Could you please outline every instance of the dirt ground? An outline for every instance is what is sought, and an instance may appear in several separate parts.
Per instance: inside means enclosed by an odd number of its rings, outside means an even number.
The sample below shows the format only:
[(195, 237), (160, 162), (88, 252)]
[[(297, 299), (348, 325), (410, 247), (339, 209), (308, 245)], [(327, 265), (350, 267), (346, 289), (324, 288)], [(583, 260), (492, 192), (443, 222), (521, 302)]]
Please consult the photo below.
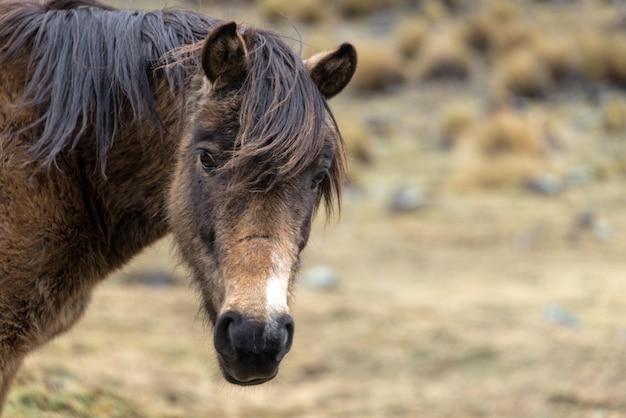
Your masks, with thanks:
[[(523, 114), (545, 117), (564, 147), (553, 159), (558, 177), (574, 179), (554, 193), (521, 186), (458, 187), (458, 155), (438, 147), (442, 116), (451, 103), (467, 103), (480, 110), (485, 80), (476, 75), (471, 81), (410, 82), (383, 92), (363, 94), (352, 90), (332, 102), (341, 124), (352, 125), (356, 116), (368, 125), (370, 164), (351, 159), (353, 183), (346, 193), (340, 218), (329, 224), (319, 218), (308, 246), (294, 305), (296, 328), (295, 344), (283, 363), (279, 377), (260, 387), (242, 389), (225, 383), (218, 372), (210, 334), (198, 313), (198, 300), (170, 253), (170, 241), (164, 240), (98, 287), (89, 310), (78, 326), (28, 357), (9, 398), (6, 417), (231, 417), (236, 418), (291, 417), (533, 417), (626, 417), (626, 199), (624, 173), (616, 168), (625, 154), (624, 131), (606, 133), (602, 105), (588, 99), (583, 89), (561, 89), (547, 98), (523, 100)], [(397, 190), (412, 190), (419, 198), (415, 208), (399, 211), (389, 209)], [(253, 8), (220, 6), (221, 16), (252, 22), (260, 20)], [(318, 266), (330, 269), (338, 279), (335, 286), (313, 286), (308, 274)], [(335, 35), (359, 44), (367, 22), (335, 29)], [(154, 285), (136, 280), (144, 271), (172, 274), (175, 281)], [(578, 12), (556, 2), (561, 9), (546, 12), (546, 23), (571, 18)], [(607, 95), (623, 95), (623, 91), (609, 84)], [(120, 2), (135, 7), (148, 7), (146, 1)]]

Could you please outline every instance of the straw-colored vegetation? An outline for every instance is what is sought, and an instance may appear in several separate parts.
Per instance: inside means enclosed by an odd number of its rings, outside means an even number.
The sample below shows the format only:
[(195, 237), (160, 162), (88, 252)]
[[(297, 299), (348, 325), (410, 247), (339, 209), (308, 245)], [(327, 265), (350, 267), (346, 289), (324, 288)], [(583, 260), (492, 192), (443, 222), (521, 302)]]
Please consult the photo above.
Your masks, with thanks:
[(602, 80), (608, 77), (609, 58), (611, 54), (610, 44), (609, 40), (605, 34), (588, 28), (583, 28), (581, 32), (573, 35), (576, 42), (575, 46), (578, 50), (581, 58), (581, 64), (585, 75), (593, 80)]
[(336, 115), (338, 122), (341, 126), (341, 130), (342, 136), (346, 145), (346, 149), (351, 157), (351, 161), (362, 164), (369, 164), (373, 163), (375, 159), (373, 147), (373, 140), (371, 131), (363, 117), (353, 113), (348, 112)]
[(424, 18), (418, 15), (405, 18), (402, 19), (398, 25), (395, 32), (395, 41), (399, 51), (405, 59), (410, 59), (416, 56), (421, 49), (428, 34), (429, 28), (428, 24)]
[(547, 124), (544, 120), (507, 109), (495, 111), (476, 120), (473, 124), (459, 132), (460, 137), (454, 151), (452, 162), (451, 184), (458, 189), (464, 188), (510, 186), (519, 186), (550, 169), (550, 155), (555, 145)]
[(298, 22), (311, 23), (318, 21), (323, 18), (325, 12), (324, 7), (319, 1), (313, 0), (260, 0), (258, 6), (262, 14), (268, 18), (274, 20), (278, 20), (287, 18)]
[(324, 16), (338, 15), (344, 18), (360, 18), (368, 16), (375, 12), (387, 10), (401, 3), (397, 0), (370, 0), (366, 1), (358, 0), (331, 0), (322, 1), (300, 0), (261, 0), (259, 3), (259, 10), (266, 17), (273, 19), (284, 16), (300, 22), (310, 23), (319, 20)]
[(444, 150), (449, 150), (457, 147), (459, 139), (465, 135), (470, 127), (475, 123), (478, 116), (475, 106), (471, 103), (459, 102), (452, 102), (442, 109), (441, 119), (438, 128), (439, 133), (438, 138), (439, 147)]
[(403, 69), (401, 65), (401, 59), (398, 52), (384, 43), (375, 41), (368, 43), (359, 43), (359, 65), (352, 81), (350, 88), (366, 92), (384, 91), (385, 89), (398, 84), (404, 82), (405, 77)]
[(393, 6), (402, 3), (398, 0), (371, 0), (367, 1), (357, 0), (335, 0), (327, 2), (328, 6), (333, 7), (334, 5), (335, 10), (342, 16), (348, 18), (363, 17), (382, 10), (388, 9)]
[(606, 131), (610, 133), (622, 134), (626, 134), (626, 101), (620, 94), (612, 97), (605, 103), (603, 111), (603, 124)]
[(433, 31), (425, 42), (423, 49), (418, 55), (415, 63), (413, 67), (415, 79), (424, 80), (440, 80), (445, 79), (464, 80), (470, 77), (471, 67), (471, 56), (470, 51), (460, 40), (457, 32), (453, 30), (443, 30), (441, 31)]
[(550, 70), (545, 63), (536, 52), (530, 49), (517, 49), (500, 58), (494, 66), (494, 73), (492, 79), (492, 87), (493, 95), (501, 101), (519, 96), (539, 98), (547, 96), (552, 86), (552, 82)]

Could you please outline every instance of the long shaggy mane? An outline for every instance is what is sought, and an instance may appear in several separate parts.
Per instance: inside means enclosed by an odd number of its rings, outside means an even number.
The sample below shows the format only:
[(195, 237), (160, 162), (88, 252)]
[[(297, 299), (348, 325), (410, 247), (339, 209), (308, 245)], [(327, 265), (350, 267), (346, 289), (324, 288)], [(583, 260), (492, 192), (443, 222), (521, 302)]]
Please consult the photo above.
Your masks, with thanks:
[[(28, 65), (23, 96), (15, 106), (37, 110), (37, 120), (22, 129), (37, 131), (31, 148), (33, 160), (52, 167), (60, 153), (73, 147), (88, 136), (93, 143), (98, 160), (104, 171), (107, 154), (121, 128), (135, 125), (139, 129), (147, 120), (164, 129), (157, 110), (158, 97), (151, 82), (156, 76), (165, 79), (170, 93), (182, 97), (181, 103), (185, 102), (185, 89), (200, 66), (199, 46), (211, 28), (221, 21), (194, 12), (168, 9), (150, 12), (118, 10), (92, 0), (54, 0), (44, 4), (32, 1), (0, 1), (0, 65), (9, 65), (13, 59), (27, 56)], [(320, 198), (325, 200), (327, 210), (331, 211), (335, 200), (339, 201), (340, 190), (345, 178), (345, 155), (343, 143), (330, 109), (306, 70), (301, 59), (280, 36), (268, 31), (246, 29), (244, 35), (251, 45), (247, 75), (239, 93), (241, 98), (240, 129), (232, 156), (227, 165), (235, 174), (234, 185), (264, 191), (277, 183), (296, 176), (309, 167), (325, 147), (334, 148), (335, 154), (329, 178), (322, 183)], [(188, 51), (181, 55), (174, 51)]]

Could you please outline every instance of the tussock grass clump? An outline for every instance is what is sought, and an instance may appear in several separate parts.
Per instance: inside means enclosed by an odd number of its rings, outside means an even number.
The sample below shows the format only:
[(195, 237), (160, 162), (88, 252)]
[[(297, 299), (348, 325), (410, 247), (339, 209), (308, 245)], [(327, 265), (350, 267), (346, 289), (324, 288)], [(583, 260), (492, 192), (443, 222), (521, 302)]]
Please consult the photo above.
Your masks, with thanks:
[(441, 149), (448, 150), (455, 148), (459, 140), (475, 122), (477, 113), (474, 105), (462, 102), (454, 102), (443, 109), (439, 125), (438, 144)]
[(521, 185), (541, 172), (539, 164), (531, 159), (508, 154), (499, 156), (498, 158), (488, 159), (477, 154), (468, 153), (462, 154), (456, 154), (455, 169), (454, 168), (449, 184), (454, 189), (458, 191), (482, 188), (515, 187)]
[(411, 59), (418, 55), (418, 53), (427, 38), (429, 29), (428, 24), (423, 18), (415, 16), (407, 18), (401, 20), (396, 29), (394, 35), (396, 45), (399, 52), (406, 59)]
[(399, 0), (336, 0), (329, 4), (334, 7), (342, 17), (349, 18), (355, 18), (369, 15), (376, 12), (390, 8), (400, 3)]
[(421, 13), (428, 21), (432, 23), (436, 23), (441, 22), (449, 18), (449, 11), (446, 6), (442, 1), (438, 0), (423, 0), (421, 6)]
[(313, 23), (324, 19), (326, 9), (324, 3), (316, 0), (260, 0), (258, 6), (260, 13), (267, 18), (271, 20), (280, 20), (286, 17), (295, 21), (305, 23)]
[(519, 7), (512, 2), (502, 1), (490, 2), (479, 14), (472, 15), (463, 21), (461, 25), (461, 32), (465, 43), (477, 52), (485, 54), (490, 57), (512, 50), (528, 43), (539, 36), (535, 28), (522, 18)]
[(446, 7), (450, 12), (454, 13), (463, 11), (468, 4), (468, 3), (472, 3), (470, 2), (466, 0), (437, 0)]
[(349, 88), (359, 91), (366, 92), (373, 92), (382, 91), (405, 80), (405, 76), (402, 71), (402, 64), (399, 54), (394, 48), (390, 48), (386, 43), (375, 43), (356, 45), (359, 52), (359, 61), (357, 69)]
[(575, 43), (570, 37), (557, 37), (553, 38), (547, 37), (536, 37), (529, 46), (535, 53), (538, 58), (548, 70), (552, 81), (556, 83), (560, 83), (574, 76), (579, 76), (583, 74), (580, 55)]
[(622, 133), (626, 132), (626, 100), (620, 96), (612, 96), (605, 104), (603, 108), (602, 118), (603, 120), (603, 126), (606, 132), (611, 133)]
[(487, 118), (477, 124), (471, 134), (474, 138), (472, 143), (481, 154), (490, 157), (507, 154), (525, 155), (535, 158), (544, 156), (547, 150), (545, 142), (541, 133), (541, 127), (530, 118), (510, 110), (497, 110)]
[(350, 160), (363, 164), (370, 164), (374, 162), (374, 157), (372, 133), (367, 124), (362, 118), (352, 114), (339, 114), (338, 118), (341, 129), (341, 133), (345, 143), (347, 152)]
[(607, 78), (609, 73), (609, 58), (611, 54), (611, 43), (609, 38), (604, 34), (586, 29), (575, 37), (576, 48), (580, 58), (581, 70), (586, 77), (592, 80), (602, 80)]
[(590, 31), (586, 31), (576, 36), (575, 41), (580, 61), (581, 72), (589, 79), (593, 81), (608, 81), (621, 86), (626, 86), (626, 35), (620, 32), (610, 33), (606, 33)]
[(419, 55), (412, 69), (416, 79), (427, 80), (452, 79), (464, 80), (470, 76), (471, 69), (472, 55), (470, 51), (459, 36), (457, 32), (453, 30), (449, 30), (431, 34), (425, 43), (423, 50)]
[(491, 18), (499, 21), (505, 24), (519, 19), (522, 14), (522, 11), (518, 2), (507, 0), (486, 0), (483, 12)]
[(496, 22), (483, 15), (477, 15), (469, 18), (463, 23), (462, 32), (466, 44), (476, 51), (483, 53), (487, 52), (493, 48), (493, 40), (496, 35), (498, 27)]
[(549, 154), (550, 148), (548, 138), (550, 134), (545, 122), (508, 110), (498, 110), (477, 122), (466, 131), (455, 150), (451, 180), (451, 185), (456, 188), (518, 186), (549, 169)]
[(626, 85), (626, 36), (621, 33), (616, 33), (609, 38), (609, 48), (610, 52), (607, 57), (608, 61), (607, 65), (608, 69), (607, 74), (609, 80), (621, 86)]
[(506, 102), (512, 95), (535, 98), (545, 97), (552, 86), (552, 78), (549, 68), (536, 52), (528, 48), (522, 48), (514, 51), (500, 58), (495, 64), (493, 71), (491, 90), (492, 98), (497, 102)]

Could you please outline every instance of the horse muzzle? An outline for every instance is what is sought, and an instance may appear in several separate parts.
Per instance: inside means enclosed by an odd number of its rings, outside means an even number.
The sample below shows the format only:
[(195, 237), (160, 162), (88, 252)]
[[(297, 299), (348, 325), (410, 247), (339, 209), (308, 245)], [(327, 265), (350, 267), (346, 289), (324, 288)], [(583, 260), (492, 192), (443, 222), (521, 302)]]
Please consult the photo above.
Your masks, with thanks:
[(284, 314), (266, 323), (246, 318), (236, 311), (228, 311), (221, 315), (216, 322), (214, 334), (214, 344), (223, 375), (228, 382), (242, 386), (255, 385), (269, 381), (277, 375), (280, 362), (290, 349), (292, 344), (294, 332), (294, 321), (290, 315)]

